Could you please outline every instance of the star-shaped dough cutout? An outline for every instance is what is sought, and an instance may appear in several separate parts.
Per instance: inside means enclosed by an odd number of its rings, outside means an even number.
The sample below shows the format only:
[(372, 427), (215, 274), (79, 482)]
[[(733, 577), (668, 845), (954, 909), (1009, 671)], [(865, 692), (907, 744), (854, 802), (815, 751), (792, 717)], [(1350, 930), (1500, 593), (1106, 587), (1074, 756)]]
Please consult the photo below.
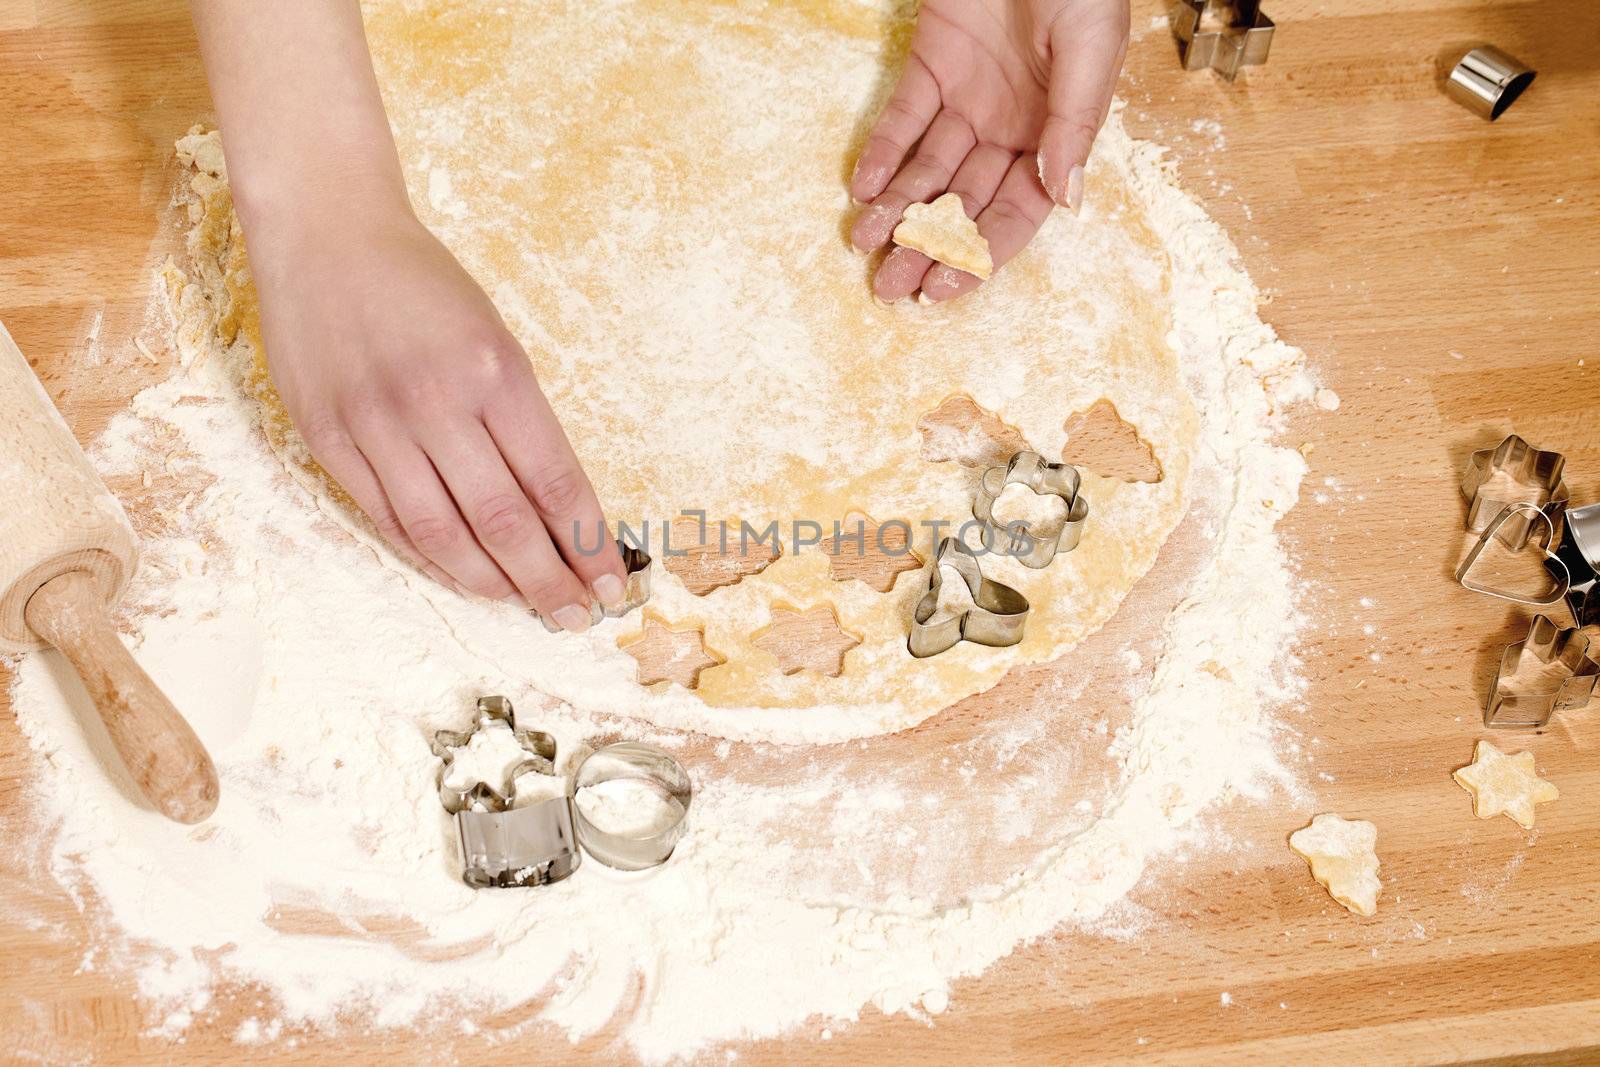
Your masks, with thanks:
[(1472, 795), (1475, 815), (1483, 820), (1503, 813), (1525, 829), (1532, 829), (1535, 821), (1535, 805), (1555, 801), (1560, 794), (1556, 786), (1537, 775), (1533, 753), (1525, 751), (1509, 756), (1487, 741), (1481, 740), (1477, 743), (1474, 762), (1453, 772), (1454, 779)]
[(1377, 899), (1381, 886), (1377, 873), (1380, 865), (1375, 851), (1376, 829), (1372, 823), (1361, 820), (1347, 820), (1335, 814), (1326, 813), (1315, 816), (1310, 825), (1295, 832), (1289, 838), (1290, 848), (1309, 862), (1312, 875), (1336, 901), (1352, 912), (1367, 917), (1375, 916)]
[(722, 664), (725, 660), (706, 648), (701, 629), (673, 629), (656, 618), (646, 618), (642, 633), (632, 641), (620, 646), (638, 661), (638, 683), (644, 687), (663, 682), (677, 683), (687, 689), (696, 689), (701, 674), (705, 669)]
[(735, 584), (762, 571), (779, 557), (781, 550), (775, 538), (770, 541), (757, 538), (763, 532), (736, 521), (719, 522), (682, 519), (671, 523), (667, 543), (671, 550), (663, 553), (663, 566), (682, 581), (687, 589), (696, 596), (705, 596), (718, 588)]
[(922, 569), (922, 562), (909, 548), (909, 530), (902, 524), (894, 523), (884, 526), (859, 513), (852, 513), (840, 525), (840, 536), (819, 542), (819, 549), (828, 555), (831, 580), (842, 582), (858, 579), (877, 592), (889, 592), (902, 572)]
[(772, 608), (773, 622), (752, 640), (756, 646), (777, 658), (782, 674), (790, 675), (809, 669), (830, 677), (838, 677), (843, 671), (843, 661), (846, 653), (861, 643), (861, 639), (842, 631), (832, 606), (823, 603), (804, 611), (780, 607)]

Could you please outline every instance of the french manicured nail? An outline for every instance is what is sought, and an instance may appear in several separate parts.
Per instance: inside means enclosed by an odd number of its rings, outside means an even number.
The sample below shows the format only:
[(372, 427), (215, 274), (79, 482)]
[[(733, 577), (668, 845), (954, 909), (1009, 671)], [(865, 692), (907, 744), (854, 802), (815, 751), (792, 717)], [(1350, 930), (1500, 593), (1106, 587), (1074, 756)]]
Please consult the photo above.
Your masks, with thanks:
[(1082, 165), (1075, 165), (1070, 169), (1066, 185), (1066, 198), (1067, 206), (1074, 216), (1078, 216), (1081, 206), (1084, 187), (1084, 169)]
[(590, 628), (590, 612), (582, 606), (573, 603), (553, 612), (553, 618), (566, 630), (573, 633), (583, 633)]
[(596, 580), (593, 587), (594, 592), (601, 605), (606, 608), (614, 608), (621, 604), (624, 598), (624, 586), (622, 580), (614, 574), (604, 574)]

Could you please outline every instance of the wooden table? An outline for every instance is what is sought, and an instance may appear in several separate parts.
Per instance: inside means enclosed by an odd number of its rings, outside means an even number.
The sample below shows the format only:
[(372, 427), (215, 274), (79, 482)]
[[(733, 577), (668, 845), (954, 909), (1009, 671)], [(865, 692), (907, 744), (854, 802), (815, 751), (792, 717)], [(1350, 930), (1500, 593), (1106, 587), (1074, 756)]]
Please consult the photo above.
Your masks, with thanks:
[[(1315, 444), (1303, 500), (1284, 525), (1309, 579), (1306, 711), (1290, 714), (1310, 751), (1314, 807), (1302, 813), (1238, 806), (1215, 820), (1237, 847), (1135, 891), (1151, 925), (1132, 941), (1061, 935), (1016, 953), (980, 978), (957, 983), (951, 1010), (931, 1026), (873, 1015), (822, 1043), (807, 1036), (741, 1050), (741, 1063), (1112, 1061), (1144, 1055), (1177, 1061), (1277, 1062), (1304, 1055), (1420, 1062), (1548, 1054), (1565, 1063), (1600, 1056), (1600, 765), (1600, 711), (1567, 714), (1540, 735), (1497, 735), (1503, 746), (1531, 748), (1562, 794), (1527, 835), (1506, 819), (1476, 822), (1449, 772), (1469, 759), (1496, 643), (1513, 638), (1521, 613), (1458, 589), (1449, 577), (1461, 544), (1456, 480), (1466, 454), (1512, 430), (1568, 454), (1575, 498), (1600, 499), (1600, 340), (1600, 9), (1587, 0), (1278, 0), (1271, 62), (1232, 85), (1179, 71), (1155, 0), (1140, 0), (1123, 91), (1134, 131), (1173, 144), (1184, 179), (1235, 236), (1256, 279), (1276, 296), (1265, 315), (1344, 399), (1337, 416), (1305, 415), (1293, 433)], [(157, 369), (95, 373), (99, 340), (126, 338), (143, 318), (152, 256), (172, 240), (170, 141), (209, 107), (184, 7), (176, 0), (0, 0), (0, 315), (87, 440)], [(206, 1063), (236, 1053), (226, 1024), (200, 1026), (182, 1046), (140, 1036), (147, 1023), (127, 977), (103, 965), (77, 973), (87, 944), (85, 920), (36, 866), (38, 842), (0, 830), (0, 1058)], [(1385, 886), (1377, 919), (1361, 922), (1331, 903), (1283, 841), (1314, 810), (1334, 810), (1378, 824)], [(1440, 95), (1441, 63), (1489, 40), (1540, 70), (1535, 86), (1495, 125), (1480, 120)], [(252, 1051), (284, 1062), (434, 1060), (444, 1048), (394, 1034)], [(0, 719), (0, 826), (16, 827), (38, 768), (9, 715)], [(449, 1051), (476, 1060), (526, 1058), (526, 1047), (482, 1051), (460, 1040)], [(614, 1052), (598, 1042), (573, 1050), (576, 1059), (607, 1063)]]

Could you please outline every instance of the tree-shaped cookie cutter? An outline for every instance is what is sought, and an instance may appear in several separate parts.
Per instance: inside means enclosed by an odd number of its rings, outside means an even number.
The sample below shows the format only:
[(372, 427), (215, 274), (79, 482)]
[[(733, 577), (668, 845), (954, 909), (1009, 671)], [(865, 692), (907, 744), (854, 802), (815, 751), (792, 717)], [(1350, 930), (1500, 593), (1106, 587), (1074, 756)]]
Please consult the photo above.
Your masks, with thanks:
[[(1527, 636), (1505, 647), (1485, 705), (1484, 720), (1485, 726), (1499, 728), (1539, 728), (1547, 725), (1555, 712), (1581, 709), (1591, 701), (1600, 675), (1600, 663), (1589, 655), (1590, 641), (1575, 628), (1561, 628), (1544, 614), (1534, 616)], [(1519, 699), (1510, 682), (1517, 672), (1525, 653), (1531, 654), (1542, 664), (1559, 668), (1563, 676), (1551, 698), (1533, 703)]]
[[(1548, 514), (1568, 500), (1568, 491), (1563, 480), (1565, 458), (1562, 453), (1537, 449), (1517, 434), (1511, 434), (1495, 446), (1473, 452), (1462, 480), (1461, 491), (1468, 504), (1466, 530), (1479, 534), (1512, 504), (1527, 503)], [(1526, 545), (1537, 519), (1525, 514), (1520, 514), (1500, 528), (1499, 537), (1508, 547), (1519, 550)], [(1513, 483), (1510, 489), (1503, 488), (1506, 482)]]
[[(1081, 474), (1076, 468), (1068, 464), (1047, 462), (1037, 452), (1023, 451), (1015, 454), (1005, 467), (990, 467), (981, 478), (974, 497), (973, 515), (983, 526), (985, 548), (997, 554), (1014, 557), (1027, 568), (1038, 569), (1048, 566), (1058, 552), (1069, 552), (1078, 546), (1089, 513), (1088, 501), (1081, 493)], [(996, 522), (993, 511), (996, 502), (1008, 485), (1022, 484), (1038, 495), (1059, 497), (1065, 503), (1065, 514), (1061, 526), (1056, 531), (1040, 530), (1021, 520), (1002, 525)]]
[[(1260, 10), (1259, 0), (1239, 0), (1231, 4), (1224, 4), (1219, 0), (1178, 0), (1170, 14), (1170, 27), (1178, 44), (1179, 56), (1185, 70), (1212, 69), (1227, 81), (1234, 81), (1241, 67), (1266, 63), (1275, 23)], [(1201, 26), (1208, 3), (1219, 9), (1230, 8), (1233, 17), (1226, 28), (1203, 32)]]
[[(994, 647), (1008, 647), (1022, 641), (1030, 604), (1023, 595), (1010, 587), (983, 577), (977, 556), (956, 538), (941, 538), (930, 563), (928, 589), (915, 605), (907, 646), (913, 657), (926, 658), (943, 652), (963, 641)], [(971, 610), (935, 621), (945, 567), (955, 570), (965, 584), (973, 604)]]
[[(538, 886), (562, 880), (572, 874), (580, 863), (570, 786), (564, 795), (517, 808), (514, 782), (527, 773), (555, 775), (556, 740), (550, 733), (518, 727), (512, 703), (504, 696), (486, 696), (477, 701), (478, 720), (467, 731), (436, 731), (431, 748), (440, 761), (437, 782), (442, 805), (455, 818), (464, 862), (463, 881), (476, 888)], [(500, 790), (482, 781), (459, 789), (446, 785), (456, 750), (465, 747), (479, 730), (494, 721), (505, 722), (528, 758), (512, 768)]]
[[(640, 607), (649, 600), (652, 557), (636, 547), (625, 544), (620, 540), (615, 543), (622, 557), (625, 569), (624, 598), (613, 608), (603, 608), (595, 601), (590, 601), (591, 626), (596, 625), (604, 618), (619, 618)], [(554, 633), (562, 632), (564, 628), (539, 615), (539, 619), (547, 631)]]

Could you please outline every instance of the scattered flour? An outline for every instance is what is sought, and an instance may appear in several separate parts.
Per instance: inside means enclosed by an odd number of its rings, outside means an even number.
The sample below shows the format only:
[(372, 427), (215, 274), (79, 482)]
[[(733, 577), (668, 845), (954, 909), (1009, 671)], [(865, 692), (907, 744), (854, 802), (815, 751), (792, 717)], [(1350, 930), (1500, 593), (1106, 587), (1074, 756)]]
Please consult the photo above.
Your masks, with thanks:
[[(336, 519), (337, 504), (304, 491), (265, 442), (238, 349), (219, 343), (191, 285), (178, 306), (181, 373), (137, 395), (93, 453), (108, 477), (133, 479), (154, 468), (182, 486), (144, 521), (147, 555), (127, 605), (132, 646), (189, 715), (219, 764), (224, 798), (203, 827), (177, 827), (139, 806), (76, 682), (53, 653), (23, 658), (13, 693), (18, 720), (36, 753), (39, 824), (54, 827), (53, 874), (107, 921), (94, 965), (133, 973), (163, 1034), (208, 1020), (229, 983), (254, 983), (269, 997), (234, 1032), (240, 1043), (269, 1042), (300, 1027), (416, 1027), (509, 1038), (532, 1026), (554, 1026), (575, 1041), (610, 1029), (646, 1062), (826, 1023), (829, 1034), (870, 1006), (887, 1013), (936, 1013), (948, 1006), (952, 985), (1062, 925), (1102, 922), (1152, 863), (1182, 845), (1197, 813), (1237, 796), (1261, 797), (1291, 782), (1275, 758), (1273, 708), (1299, 693), (1284, 657), (1299, 623), (1293, 579), (1273, 527), (1296, 502), (1304, 459), (1273, 441), (1285, 406), (1314, 397), (1301, 357), (1257, 317), (1258, 295), (1227, 237), (1168, 177), (1161, 148), (1129, 139), (1115, 113), (1096, 149), (1096, 167), (1116, 170), (1145, 208), (1170, 259), (1171, 335), (1202, 421), (1195, 476), (1209, 502), (1210, 554), (1161, 628), (1125, 726), (1073, 735), (1113, 769), (1095, 794), (1068, 772), (1044, 776), (1072, 689), (1047, 684), (996, 734), (931, 757), (891, 738), (825, 747), (716, 742), (570, 707), (539, 692), (534, 620), (506, 606), (468, 602), (436, 588)], [(565, 772), (598, 735), (623, 733), (674, 748), (696, 782), (695, 822), (670, 862), (644, 879), (611, 878), (588, 863), (566, 882), (534, 891), (475, 892), (461, 884), (455, 845), (437, 796), (431, 732), (464, 727), (476, 696), (504, 692), (528, 720), (556, 735)], [(1018, 859), (978, 872), (950, 858), (1016, 843)], [(598, 814), (648, 816), (625, 797), (598, 793), (577, 801)], [(960, 818), (939, 817), (957, 790), (977, 804)], [(492, 1027), (486, 1020), (515, 1008), (530, 1022)], [(808, 742), (805, 712), (785, 741)], [(984, 791), (965, 788), (980, 771), (991, 776)], [(430, 176), (441, 201), (460, 193)]]
[(684, 816), (684, 808), (681, 802), (644, 779), (612, 779), (585, 787), (577, 791), (575, 802), (586, 818), (597, 828), (608, 833), (629, 837), (648, 837), (675, 826)]

